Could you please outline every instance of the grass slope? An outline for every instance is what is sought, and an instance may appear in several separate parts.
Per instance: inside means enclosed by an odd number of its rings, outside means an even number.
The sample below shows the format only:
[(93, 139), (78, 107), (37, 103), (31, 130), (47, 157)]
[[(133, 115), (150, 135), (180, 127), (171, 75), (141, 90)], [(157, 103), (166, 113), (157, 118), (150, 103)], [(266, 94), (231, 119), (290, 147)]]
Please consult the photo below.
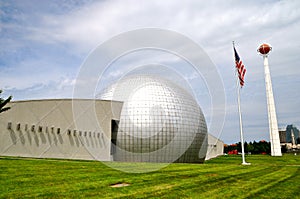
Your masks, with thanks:
[[(247, 161), (252, 163), (250, 166), (241, 166), (241, 156), (225, 156), (213, 159), (202, 164), (172, 164), (160, 170), (149, 173), (126, 173), (112, 169), (97, 161), (79, 161), (39, 159), (14, 158), (4, 157), (0, 158), (0, 198), (25, 198), (32, 197), (55, 198), (127, 198), (300, 198), (300, 156), (288, 155), (281, 157), (274, 157), (259, 155), (252, 155), (247, 157)], [(130, 167), (134, 165), (140, 167), (151, 166), (151, 163), (115, 163), (124, 167)], [(127, 183), (131, 186), (115, 188), (109, 186), (117, 183)]]

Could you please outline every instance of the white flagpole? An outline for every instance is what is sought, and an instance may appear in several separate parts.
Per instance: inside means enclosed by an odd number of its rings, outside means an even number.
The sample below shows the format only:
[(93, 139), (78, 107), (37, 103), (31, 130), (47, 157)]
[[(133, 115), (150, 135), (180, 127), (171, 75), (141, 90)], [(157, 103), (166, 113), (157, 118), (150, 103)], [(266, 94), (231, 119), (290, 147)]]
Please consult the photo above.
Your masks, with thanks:
[(247, 165), (248, 164), (245, 160), (244, 145), (243, 131), (242, 118), (241, 112), (240, 101), (240, 85), (238, 75), (237, 73), (237, 92), (238, 98), (237, 96), (238, 104), (239, 119), (240, 131), (240, 137), (242, 152), (242, 163), (243, 165)]
[[(240, 136), (242, 152), (242, 165), (250, 165), (250, 163), (247, 163), (245, 160), (244, 145), (243, 130), (242, 119), (240, 103), (240, 84), (238, 72), (236, 67), (237, 85), (237, 96), (238, 106), (239, 118), (240, 132)], [(233, 40), (233, 47), (235, 47), (234, 42)]]

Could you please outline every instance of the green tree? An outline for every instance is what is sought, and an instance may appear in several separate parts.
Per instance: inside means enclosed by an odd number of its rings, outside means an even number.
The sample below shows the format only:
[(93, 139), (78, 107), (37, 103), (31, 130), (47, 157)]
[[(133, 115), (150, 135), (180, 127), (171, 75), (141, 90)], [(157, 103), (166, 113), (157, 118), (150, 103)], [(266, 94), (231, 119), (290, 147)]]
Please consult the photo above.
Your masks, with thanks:
[(253, 143), (252, 142), (248, 142), (250, 143), (247, 145), (247, 151), (253, 153), (254, 149)]
[(300, 137), (298, 137), (296, 141), (297, 144), (300, 144)]
[[(5, 106), (11, 101), (12, 97), (13, 96), (10, 96), (6, 99), (4, 99), (0, 97), (0, 113), (6, 111), (10, 109), (10, 107), (3, 107)], [(2, 90), (0, 90), (0, 95), (2, 92)]]
[(248, 150), (248, 144), (245, 140), (244, 145), (244, 152), (246, 153), (250, 152)]

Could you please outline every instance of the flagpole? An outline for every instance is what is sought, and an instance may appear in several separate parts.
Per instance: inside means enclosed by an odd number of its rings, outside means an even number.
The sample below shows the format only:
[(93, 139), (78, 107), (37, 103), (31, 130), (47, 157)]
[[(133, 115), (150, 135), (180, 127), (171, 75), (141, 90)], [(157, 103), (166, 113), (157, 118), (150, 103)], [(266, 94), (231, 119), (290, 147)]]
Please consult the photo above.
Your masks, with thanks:
[(241, 146), (242, 152), (242, 163), (243, 165), (247, 165), (248, 164), (245, 160), (244, 145), (243, 131), (242, 118), (241, 112), (240, 101), (240, 90), (239, 79), (237, 76), (237, 93), (238, 97), (237, 95), (238, 107), (239, 117), (240, 133)]
[[(237, 69), (236, 67), (237, 84), (236, 82), (237, 86), (237, 96), (238, 106), (239, 118), (240, 132), (240, 136), (242, 152), (242, 165), (250, 165), (250, 163), (248, 163), (245, 161), (244, 144), (243, 132), (242, 117), (241, 113), (240, 98), (240, 83)], [(233, 47), (235, 47), (234, 40), (233, 42)]]

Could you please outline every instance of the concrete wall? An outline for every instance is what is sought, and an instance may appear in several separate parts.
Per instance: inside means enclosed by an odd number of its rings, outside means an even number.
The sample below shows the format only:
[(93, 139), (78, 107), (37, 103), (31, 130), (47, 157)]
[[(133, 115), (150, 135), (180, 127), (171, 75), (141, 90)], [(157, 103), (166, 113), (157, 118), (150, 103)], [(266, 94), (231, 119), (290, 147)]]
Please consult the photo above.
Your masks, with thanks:
[(218, 156), (223, 155), (224, 151), (224, 142), (213, 136), (209, 134), (208, 135), (208, 145), (207, 152), (205, 160), (210, 160), (208, 159), (214, 158)]
[(0, 155), (5, 156), (19, 156), (26, 157), (49, 158), (86, 159), (94, 159), (106, 161), (110, 160), (111, 123), (111, 120), (119, 120), (120, 113), (122, 106), (122, 102), (117, 102), (97, 100), (84, 100), (58, 99), (56, 100), (42, 100), (20, 101), (11, 102), (9, 105), (11, 109), (0, 114)]
[[(92, 160), (110, 161), (111, 157), (110, 152), (111, 148), (111, 120), (120, 120), (120, 115), (123, 103), (114, 101), (76, 99), (78, 100), (64, 99), (56, 99), (54, 100), (40, 100), (18, 101), (12, 102), (8, 105), (11, 109), (0, 114), (0, 156), (19, 156), (24, 157), (47, 158), (81, 159)], [(208, 147), (206, 156), (206, 160), (216, 157), (223, 154), (224, 143), (220, 140), (209, 134), (208, 135)]]

